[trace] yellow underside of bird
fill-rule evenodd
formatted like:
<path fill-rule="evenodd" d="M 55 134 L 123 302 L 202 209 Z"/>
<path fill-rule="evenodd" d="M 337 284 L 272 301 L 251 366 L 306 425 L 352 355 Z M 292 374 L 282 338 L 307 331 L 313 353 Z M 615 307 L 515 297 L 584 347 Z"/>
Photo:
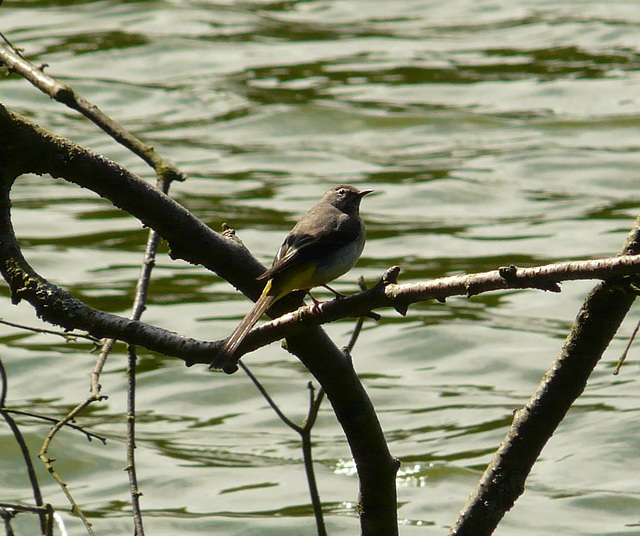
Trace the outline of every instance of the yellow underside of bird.
<path fill-rule="evenodd" d="M 269 280 L 263 289 L 262 296 L 267 295 L 274 296 L 276 301 L 277 300 L 296 290 L 306 290 L 318 285 L 315 275 L 316 269 L 315 263 L 310 262 L 289 269 Z"/>

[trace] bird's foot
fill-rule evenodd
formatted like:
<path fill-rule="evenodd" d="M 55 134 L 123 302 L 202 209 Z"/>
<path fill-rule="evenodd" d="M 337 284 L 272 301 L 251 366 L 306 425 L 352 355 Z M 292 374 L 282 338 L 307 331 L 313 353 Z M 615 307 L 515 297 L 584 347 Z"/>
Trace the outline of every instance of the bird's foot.
<path fill-rule="evenodd" d="M 320 308 L 320 307 L 324 302 L 317 299 L 313 296 L 309 290 L 307 290 L 307 293 L 311 299 L 313 303 L 311 307 L 311 312 L 315 314 L 315 313 L 319 312 Z"/>

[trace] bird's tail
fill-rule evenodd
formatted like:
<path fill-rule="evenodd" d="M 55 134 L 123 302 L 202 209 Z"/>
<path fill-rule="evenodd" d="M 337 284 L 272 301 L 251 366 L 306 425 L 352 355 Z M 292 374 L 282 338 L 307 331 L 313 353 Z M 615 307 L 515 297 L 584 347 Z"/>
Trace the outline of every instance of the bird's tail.
<path fill-rule="evenodd" d="M 214 357 L 209 368 L 214 369 L 224 368 L 230 372 L 237 370 L 236 362 L 233 358 L 234 354 L 244 339 L 263 314 L 276 300 L 278 296 L 270 294 L 270 281 L 269 281 L 262 294 L 240 323 L 232 333 L 225 341 L 219 352 Z"/>

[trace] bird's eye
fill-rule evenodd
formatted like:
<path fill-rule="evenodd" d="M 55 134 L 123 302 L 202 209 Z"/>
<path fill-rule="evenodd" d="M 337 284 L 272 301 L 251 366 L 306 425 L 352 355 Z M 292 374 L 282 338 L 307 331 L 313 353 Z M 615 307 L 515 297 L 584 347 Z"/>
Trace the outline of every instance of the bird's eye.
<path fill-rule="evenodd" d="M 346 194 L 346 190 L 344 188 L 340 188 L 338 191 L 338 193 L 342 196 L 344 196 Z"/>

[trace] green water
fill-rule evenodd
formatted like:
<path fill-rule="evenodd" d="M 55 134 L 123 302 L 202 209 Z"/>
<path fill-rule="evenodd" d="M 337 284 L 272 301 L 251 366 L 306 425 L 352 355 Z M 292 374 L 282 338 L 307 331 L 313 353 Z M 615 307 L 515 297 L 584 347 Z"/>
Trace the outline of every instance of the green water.
<path fill-rule="evenodd" d="M 402 282 L 484 270 L 512 263 L 523 265 L 611 255 L 620 248 L 640 206 L 640 4 L 636 1 L 345 1 L 236 2 L 6 1 L 0 8 L 0 30 L 39 63 L 140 136 L 190 175 L 189 181 L 172 186 L 172 195 L 214 229 L 228 222 L 253 252 L 267 264 L 292 224 L 333 184 L 347 182 L 379 192 L 362 203 L 369 239 L 359 266 L 335 284 L 342 292 L 353 292 L 359 275 L 373 284 L 390 265 L 402 265 Z M 555 356 L 591 283 L 563 284 L 563 293 L 512 292 L 413 307 L 405 318 L 386 310 L 380 323 L 367 322 L 353 358 L 379 414 L 393 453 L 404 462 L 398 478 L 400 534 L 446 534 L 507 429 L 514 410 L 524 404 Z M 141 351 L 137 458 L 147 534 L 311 535 L 315 530 L 296 436 L 280 422 L 245 377 L 214 374 Z M 620 377 L 610 375 L 638 316 L 634 310 L 589 382 L 588 388 L 542 453 L 523 496 L 495 533 L 509 536 L 640 534 L 638 353 L 634 348 Z M 139 223 L 83 190 L 46 177 L 24 177 L 13 189 L 14 222 L 28 260 L 45 276 L 92 305 L 127 315 L 147 233 Z M 125 348 L 118 346 L 102 378 L 103 392 L 110 397 L 78 421 L 109 440 L 106 447 L 72 432 L 61 432 L 51 450 L 60 471 L 100 534 L 132 534 L 124 452 Z M 94 358 L 88 346 L 0 326 L 0 352 L 9 374 L 9 404 L 59 417 L 86 397 Z M 249 307 L 247 300 L 206 270 L 168 259 L 162 248 L 144 320 L 189 336 L 214 340 L 227 335 Z M 328 407 L 323 408 L 314 435 L 318 478 L 330 534 L 357 534 L 357 481 L 345 440 Z M 13 75 L 0 80 L 0 102 L 64 136 L 99 151 L 152 181 L 149 169 L 91 125 Z M 274 344 L 245 358 L 289 416 L 301 421 L 307 401 L 305 370 Z M 0 427 L 0 501 L 32 500 L 16 447 L 6 427 Z M 57 486 L 38 465 L 45 498 L 62 512 L 71 535 L 84 533 Z M 6 320 L 39 326 L 29 305 L 11 306 L 5 284 L 1 287 L 0 316 Z M 29 419 L 20 420 L 30 446 L 37 452 L 48 427 Z M 346 344 L 353 323 L 343 322 L 326 327 L 339 345 Z M 36 533 L 35 523 L 27 518 L 15 525 L 24 534 Z"/>

